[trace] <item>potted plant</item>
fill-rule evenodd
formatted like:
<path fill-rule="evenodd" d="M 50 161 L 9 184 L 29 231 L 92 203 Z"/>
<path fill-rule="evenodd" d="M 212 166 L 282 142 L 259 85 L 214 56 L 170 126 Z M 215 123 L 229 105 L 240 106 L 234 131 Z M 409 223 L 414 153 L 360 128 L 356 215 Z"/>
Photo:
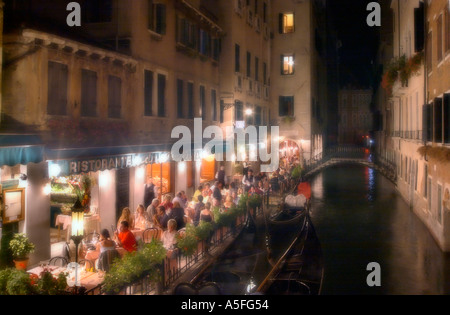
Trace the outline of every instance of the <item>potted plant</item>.
<path fill-rule="evenodd" d="M 26 270 L 28 263 L 29 258 L 28 255 L 33 252 L 34 252 L 35 246 L 34 244 L 30 242 L 26 234 L 20 233 L 15 234 L 9 244 L 11 250 L 14 258 L 14 262 L 18 270 Z"/>

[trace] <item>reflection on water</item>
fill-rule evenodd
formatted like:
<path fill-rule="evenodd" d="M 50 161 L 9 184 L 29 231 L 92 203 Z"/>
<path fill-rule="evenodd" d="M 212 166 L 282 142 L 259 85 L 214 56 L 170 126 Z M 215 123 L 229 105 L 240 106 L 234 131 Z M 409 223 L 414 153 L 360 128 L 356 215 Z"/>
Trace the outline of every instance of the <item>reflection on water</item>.
<path fill-rule="evenodd" d="M 322 294 L 448 294 L 450 290 L 450 258 L 442 253 L 429 232 L 396 192 L 393 184 L 376 171 L 367 167 L 350 165 L 326 169 L 314 178 L 312 184 L 313 195 L 311 217 L 322 246 L 325 263 L 325 275 Z M 381 266 L 381 287 L 372 288 L 367 286 L 366 279 L 370 271 L 365 271 L 369 262 L 378 262 Z"/>

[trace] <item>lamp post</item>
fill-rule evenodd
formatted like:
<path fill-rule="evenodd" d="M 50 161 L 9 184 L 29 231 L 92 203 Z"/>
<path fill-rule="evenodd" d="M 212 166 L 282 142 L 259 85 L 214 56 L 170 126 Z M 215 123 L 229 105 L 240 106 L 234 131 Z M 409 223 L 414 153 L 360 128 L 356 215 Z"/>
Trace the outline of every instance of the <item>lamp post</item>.
<path fill-rule="evenodd" d="M 77 289 L 78 265 L 77 267 L 78 261 L 78 248 L 84 236 L 84 209 L 80 201 L 78 199 L 72 208 L 71 238 L 75 245 L 75 262 L 76 266 L 75 275 L 75 293 L 77 293 Z"/>

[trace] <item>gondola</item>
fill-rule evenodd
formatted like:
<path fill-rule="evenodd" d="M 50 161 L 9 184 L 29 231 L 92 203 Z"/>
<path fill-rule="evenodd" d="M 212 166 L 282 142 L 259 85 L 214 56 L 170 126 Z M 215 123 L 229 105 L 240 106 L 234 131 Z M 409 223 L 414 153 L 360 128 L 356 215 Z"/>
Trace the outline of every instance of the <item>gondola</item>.
<path fill-rule="evenodd" d="M 321 291 L 324 267 L 322 253 L 320 244 L 309 216 L 308 214 L 304 219 L 301 231 L 284 254 L 278 261 L 263 282 L 261 283 L 256 292 L 259 294 L 270 295 L 319 295 Z"/>

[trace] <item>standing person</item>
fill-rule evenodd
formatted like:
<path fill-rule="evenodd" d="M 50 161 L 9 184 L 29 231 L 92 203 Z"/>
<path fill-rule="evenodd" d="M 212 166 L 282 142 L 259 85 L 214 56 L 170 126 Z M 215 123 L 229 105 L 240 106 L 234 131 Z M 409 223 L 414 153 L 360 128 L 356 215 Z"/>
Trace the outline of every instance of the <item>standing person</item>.
<path fill-rule="evenodd" d="M 248 162 L 243 162 L 243 175 L 244 177 L 248 175 L 249 167 L 250 166 L 246 163 Z"/>
<path fill-rule="evenodd" d="M 215 177 L 216 181 L 222 184 L 222 187 L 224 187 L 226 183 L 226 179 L 225 168 L 224 166 L 220 166 L 220 168 L 218 172 L 217 172 Z"/>
<path fill-rule="evenodd" d="M 219 205 L 221 204 L 222 200 L 222 196 L 220 188 L 220 183 L 218 182 L 216 182 L 214 186 L 213 195 L 213 197 Z"/>
<path fill-rule="evenodd" d="M 155 186 L 152 178 L 148 178 L 146 185 L 145 183 L 144 194 L 144 206 L 146 210 L 156 196 L 155 193 Z"/>
<path fill-rule="evenodd" d="M 122 221 L 119 229 L 120 233 L 116 231 L 115 234 L 116 241 L 118 245 L 118 246 L 123 248 L 128 252 L 132 252 L 137 251 L 137 242 L 134 235 L 133 234 L 129 229 L 129 225 L 127 221 Z"/>
<path fill-rule="evenodd" d="M 248 192 L 254 183 L 254 179 L 253 172 L 250 168 L 250 170 L 248 170 L 248 175 L 243 177 L 242 183 L 243 183 L 245 190 L 245 192 Z"/>

